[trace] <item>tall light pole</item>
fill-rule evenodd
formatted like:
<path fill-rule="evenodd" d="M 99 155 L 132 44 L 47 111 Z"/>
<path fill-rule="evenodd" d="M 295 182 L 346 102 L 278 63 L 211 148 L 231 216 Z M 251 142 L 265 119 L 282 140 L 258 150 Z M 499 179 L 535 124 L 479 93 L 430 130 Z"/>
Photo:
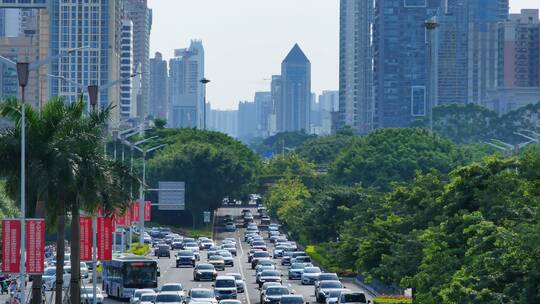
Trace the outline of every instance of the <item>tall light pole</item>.
<path fill-rule="evenodd" d="M 159 145 L 148 149 L 144 149 L 137 147 L 134 143 L 133 147 L 143 154 L 143 162 L 142 181 L 140 185 L 140 189 L 139 212 L 139 245 L 144 243 L 143 237 L 144 229 L 144 211 L 145 193 L 146 179 L 145 181 L 146 165 L 146 158 L 147 154 L 157 150 L 166 146 L 166 144 Z"/>
<path fill-rule="evenodd" d="M 203 125 L 203 129 L 206 130 L 206 126 L 207 122 L 206 123 L 207 118 L 206 111 L 206 102 L 207 104 L 206 97 L 206 88 L 208 83 L 210 83 L 210 80 L 206 79 L 207 78 L 203 78 L 199 81 L 203 84 L 204 88 L 204 100 L 203 117 L 204 120 Z"/>
<path fill-rule="evenodd" d="M 26 151 L 25 138 L 25 97 L 25 87 L 27 86 L 29 75 L 29 63 L 16 63 L 18 80 L 21 90 L 21 159 L 20 157 L 21 165 L 20 197 L 21 209 L 20 213 L 21 237 L 21 259 L 20 264 L 21 298 L 21 302 L 25 304 L 26 280 L 26 236 L 25 232 L 26 228 L 25 215 L 26 210 L 25 197 L 25 155 Z"/>
<path fill-rule="evenodd" d="M 432 53 L 433 49 L 433 38 L 431 34 L 439 25 L 434 19 L 430 19 L 425 21 L 424 25 L 427 32 L 427 37 L 426 41 L 428 46 L 428 75 L 427 79 L 428 79 L 427 83 L 429 103 L 429 129 L 432 134 L 433 132 L 433 108 L 435 103 L 434 96 L 435 86 L 434 84 L 436 75 L 433 75 Z"/>
<path fill-rule="evenodd" d="M 97 299 L 96 295 L 97 291 L 97 216 L 95 213 L 92 217 L 92 264 L 93 262 L 92 277 L 93 299 L 93 304 L 97 304 Z M 89 86 L 88 89 L 90 104 L 93 104 L 93 111 L 95 111 L 95 104 L 97 104 L 97 100 L 98 96 L 97 91 L 97 86 L 93 87 Z"/>

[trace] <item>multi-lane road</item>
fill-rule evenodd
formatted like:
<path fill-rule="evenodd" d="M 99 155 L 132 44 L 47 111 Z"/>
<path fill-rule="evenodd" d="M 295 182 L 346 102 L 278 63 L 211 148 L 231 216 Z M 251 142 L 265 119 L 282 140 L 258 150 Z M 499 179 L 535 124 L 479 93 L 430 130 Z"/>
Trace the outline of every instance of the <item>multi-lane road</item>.
<path fill-rule="evenodd" d="M 215 244 L 220 244 L 224 238 L 233 237 L 237 240 L 237 255 L 234 259 L 234 267 L 225 267 L 225 271 L 219 271 L 217 275 L 224 275 L 227 273 L 240 273 L 246 283 L 246 288 L 245 292 L 238 295 L 238 299 L 244 304 L 258 304 L 260 294 L 255 279 L 255 270 L 251 269 L 250 265 L 247 261 L 247 257 L 250 247 L 243 239 L 245 228 L 239 228 L 234 232 L 228 232 L 223 229 L 220 219 L 229 214 L 241 219 L 241 208 L 221 208 L 216 212 L 217 218 L 214 238 Z M 175 268 L 175 255 L 176 251 L 171 251 L 171 258 L 163 258 L 157 259 L 161 275 L 159 279 L 159 287 L 167 283 L 181 283 L 186 290 L 199 287 L 212 289 L 212 282 L 197 282 L 193 280 L 193 268 L 189 267 Z M 279 260 L 275 260 L 277 268 L 283 275 L 283 285 L 287 286 L 294 294 L 299 294 L 303 295 L 305 302 L 316 303 L 314 295 L 314 287 L 311 285 L 302 285 L 299 280 L 288 280 L 287 266 L 281 266 Z M 372 301 L 372 297 L 367 291 L 363 290 L 351 280 L 343 280 L 345 288 L 355 291 L 360 291 L 365 293 L 368 299 Z M 120 303 L 116 300 L 105 298 L 105 304 Z M 201 262 L 205 262 L 207 255 L 205 251 L 201 251 Z M 0 300 L 4 302 L 7 296 L 0 296 Z M 268 242 L 269 250 L 272 250 L 272 245 Z M 257 213 L 254 208 L 253 214 Z M 263 236 L 267 234 L 263 232 Z"/>
<path fill-rule="evenodd" d="M 245 292 L 238 295 L 238 299 L 245 304 L 255 304 L 259 303 L 259 293 L 258 286 L 255 282 L 255 271 L 251 269 L 250 265 L 247 261 L 247 254 L 249 250 L 249 245 L 243 241 L 244 228 L 238 228 L 236 232 L 227 232 L 222 229 L 219 218 L 229 214 L 233 215 L 240 218 L 242 209 L 236 208 L 222 208 L 217 211 L 217 219 L 214 240 L 218 245 L 223 238 L 234 237 L 237 241 L 238 251 L 233 267 L 226 267 L 225 271 L 219 271 L 217 275 L 223 275 L 227 273 L 241 273 L 246 283 L 246 288 Z M 199 287 L 212 289 L 212 282 L 199 282 L 193 281 L 193 268 L 175 268 L 174 250 L 170 259 L 166 258 L 160 258 L 158 262 L 161 273 L 159 285 L 170 283 L 181 283 L 186 290 Z M 283 284 L 289 288 L 293 293 L 303 295 L 306 302 L 315 303 L 314 291 L 314 287 L 309 285 L 302 285 L 299 280 L 288 280 L 287 271 L 287 267 L 280 265 L 279 260 L 276 260 L 277 269 L 283 274 Z M 362 290 L 351 281 L 349 281 L 344 284 L 348 289 L 365 292 L 369 299 L 372 300 L 371 296 L 366 292 Z M 206 254 L 203 250 L 201 253 L 201 262 L 206 261 Z M 115 303 L 117 301 L 106 299 L 105 303 Z M 256 210 L 252 211 L 255 215 Z"/>

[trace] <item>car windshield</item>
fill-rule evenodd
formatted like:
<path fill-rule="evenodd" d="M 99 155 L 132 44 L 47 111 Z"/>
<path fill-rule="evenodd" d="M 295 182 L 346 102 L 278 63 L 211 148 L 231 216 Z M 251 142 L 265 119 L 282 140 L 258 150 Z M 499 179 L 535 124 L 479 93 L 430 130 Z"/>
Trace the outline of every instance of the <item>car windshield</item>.
<path fill-rule="evenodd" d="M 215 287 L 217 288 L 221 288 L 236 287 L 236 284 L 234 280 L 216 280 Z"/>
<path fill-rule="evenodd" d="M 143 294 L 141 297 L 141 301 L 144 302 L 150 302 L 155 300 L 156 298 L 156 294 L 146 293 L 148 294 Z"/>
<path fill-rule="evenodd" d="M 181 285 L 164 285 L 161 289 L 161 291 L 182 291 L 183 289 Z"/>
<path fill-rule="evenodd" d="M 308 267 L 304 269 L 304 273 L 320 273 L 320 269 L 317 267 Z"/>
<path fill-rule="evenodd" d="M 232 254 L 231 253 L 227 251 L 228 252 L 219 252 L 219 255 L 223 257 L 232 257 Z"/>
<path fill-rule="evenodd" d="M 291 269 L 304 269 L 305 267 L 306 266 L 302 263 L 294 263 L 291 265 Z"/>
<path fill-rule="evenodd" d="M 232 244 L 225 244 L 224 243 L 223 248 L 234 248 L 236 247 Z"/>
<path fill-rule="evenodd" d="M 197 243 L 187 243 L 183 246 L 188 247 L 198 247 Z"/>
<path fill-rule="evenodd" d="M 54 268 L 49 268 L 45 269 L 44 275 L 47 276 L 54 276 L 56 272 L 56 269 Z"/>
<path fill-rule="evenodd" d="M 180 252 L 179 251 L 178 256 L 185 257 L 191 257 L 193 256 L 193 252 L 189 251 L 182 251 L 184 252 Z"/>
<path fill-rule="evenodd" d="M 218 255 L 213 255 L 212 257 L 211 255 L 208 259 L 208 260 L 217 261 L 222 260 L 222 257 Z"/>
<path fill-rule="evenodd" d="M 320 288 L 329 288 L 327 289 L 341 288 L 343 287 L 341 283 L 336 281 L 324 281 L 320 283 Z"/>
<path fill-rule="evenodd" d="M 285 287 L 270 287 L 266 290 L 266 294 L 269 295 L 284 295 L 289 294 L 289 290 Z"/>
<path fill-rule="evenodd" d="M 213 265 L 207 264 L 201 264 L 197 266 L 198 269 L 205 270 L 214 270 L 214 269 Z"/>
<path fill-rule="evenodd" d="M 254 253 L 254 257 L 258 258 L 259 257 L 269 257 L 269 254 L 267 252 L 263 251 L 259 251 Z"/>
<path fill-rule="evenodd" d="M 366 298 L 364 294 L 360 293 L 348 293 L 342 295 L 342 300 L 341 302 L 349 303 L 350 302 L 355 302 L 364 303 L 366 302 Z"/>
<path fill-rule="evenodd" d="M 319 276 L 319 281 L 330 280 L 338 280 L 338 276 L 335 274 L 322 274 L 320 275 Z"/>
<path fill-rule="evenodd" d="M 176 294 L 158 294 L 156 297 L 155 302 L 181 302 L 182 300 L 181 296 Z"/>
<path fill-rule="evenodd" d="M 285 297 L 280 300 L 280 303 L 283 304 L 303 304 L 303 298 L 301 297 Z"/>
<path fill-rule="evenodd" d="M 278 271 L 272 270 L 264 270 L 261 275 L 264 276 L 280 276 L 280 273 Z"/>
<path fill-rule="evenodd" d="M 193 290 L 191 293 L 191 298 L 212 298 L 214 297 L 212 292 L 209 290 Z"/>

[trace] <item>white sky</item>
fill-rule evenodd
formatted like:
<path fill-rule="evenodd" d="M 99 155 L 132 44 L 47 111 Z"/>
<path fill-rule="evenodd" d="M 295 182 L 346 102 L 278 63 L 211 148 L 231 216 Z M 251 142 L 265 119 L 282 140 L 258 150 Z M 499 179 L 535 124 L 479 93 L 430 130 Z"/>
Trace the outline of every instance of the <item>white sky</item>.
<path fill-rule="evenodd" d="M 274 74 L 279 74 L 281 62 L 293 45 L 298 42 L 312 63 L 312 91 L 318 93 L 324 90 L 338 90 L 339 11 L 339 0 L 148 0 L 153 12 L 153 22 L 151 40 L 151 58 L 156 51 L 160 51 L 167 59 L 171 57 L 174 49 L 187 47 L 192 38 L 202 39 L 206 55 L 206 77 L 212 81 L 208 86 L 208 101 L 212 103 L 212 108 L 227 109 L 236 109 L 239 100 L 252 100 L 256 91 L 269 90 L 269 78 Z M 540 0 L 510 0 L 511 12 L 517 12 L 522 8 L 540 8 Z"/>

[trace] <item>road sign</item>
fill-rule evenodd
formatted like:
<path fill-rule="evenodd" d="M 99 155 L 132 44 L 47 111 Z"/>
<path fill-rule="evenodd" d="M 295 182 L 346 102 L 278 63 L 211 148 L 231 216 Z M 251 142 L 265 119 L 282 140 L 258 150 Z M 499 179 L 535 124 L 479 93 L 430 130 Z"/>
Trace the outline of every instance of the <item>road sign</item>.
<path fill-rule="evenodd" d="M 158 206 L 158 210 L 171 210 L 175 211 L 180 210 L 185 210 L 185 182 L 166 182 L 160 181 L 159 184 Z"/>
<path fill-rule="evenodd" d="M 208 211 L 204 211 L 203 214 L 203 219 L 204 223 L 210 223 L 211 213 Z"/>

